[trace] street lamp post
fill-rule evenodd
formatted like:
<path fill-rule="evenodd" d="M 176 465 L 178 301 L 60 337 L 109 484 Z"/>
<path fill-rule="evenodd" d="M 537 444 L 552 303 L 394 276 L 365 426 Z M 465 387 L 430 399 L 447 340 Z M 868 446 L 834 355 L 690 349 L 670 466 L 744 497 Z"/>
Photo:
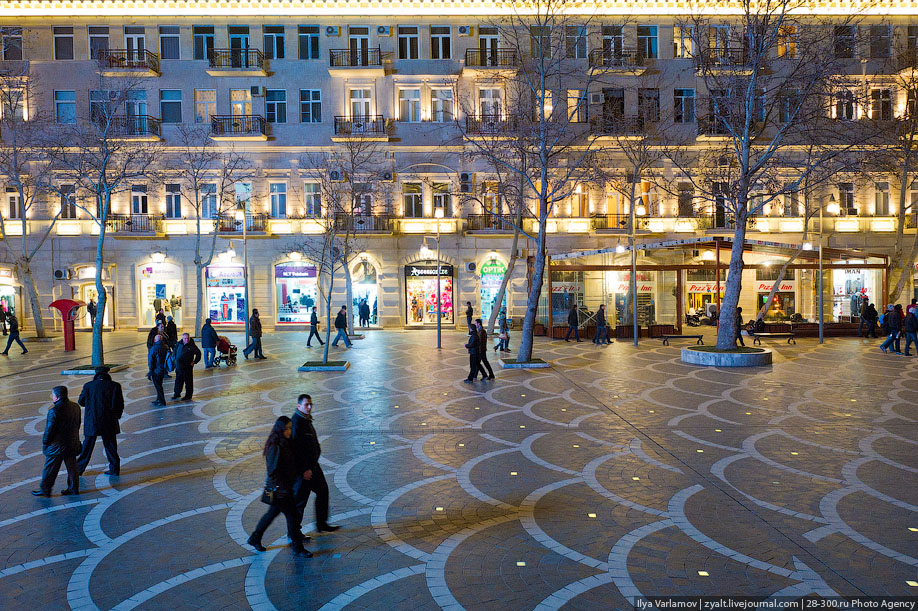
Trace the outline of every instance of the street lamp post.
<path fill-rule="evenodd" d="M 824 206 L 820 206 L 819 212 L 820 214 L 819 239 L 818 259 L 819 265 L 819 278 L 818 287 L 819 293 L 818 299 L 819 343 L 824 343 L 824 301 L 823 258 L 823 210 Z M 834 194 L 830 194 L 828 206 L 833 208 L 837 207 Z"/>

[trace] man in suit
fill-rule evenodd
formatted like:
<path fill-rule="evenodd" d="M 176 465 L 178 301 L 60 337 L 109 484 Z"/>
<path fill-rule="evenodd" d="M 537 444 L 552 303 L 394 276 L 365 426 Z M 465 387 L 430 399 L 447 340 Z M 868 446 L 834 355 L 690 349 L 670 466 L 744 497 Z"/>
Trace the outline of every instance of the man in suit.
<path fill-rule="evenodd" d="M 163 387 L 163 381 L 166 375 L 166 362 L 167 349 L 165 343 L 164 335 L 156 335 L 153 343 L 148 352 L 148 376 L 152 381 L 156 392 L 157 398 L 152 404 L 155 406 L 164 406 L 166 403 Z"/>
<path fill-rule="evenodd" d="M 60 469 L 61 463 L 65 464 L 68 475 L 68 487 L 60 492 L 64 495 L 79 495 L 79 477 L 77 465 L 77 457 L 81 449 L 79 434 L 81 419 L 81 411 L 79 406 L 68 399 L 68 389 L 64 386 L 55 386 L 51 393 L 52 406 L 47 413 L 46 422 L 42 443 L 45 462 L 39 488 L 32 491 L 32 495 L 46 497 L 51 496 L 53 486 Z"/>
<path fill-rule="evenodd" d="M 341 526 L 328 524 L 329 510 L 329 491 L 326 479 L 319 463 L 321 449 L 311 413 L 313 408 L 310 394 L 301 394 L 298 398 L 297 408 L 292 417 L 292 439 L 298 474 L 297 482 L 294 486 L 294 499 L 301 523 L 310 492 L 315 493 L 316 531 L 321 532 L 332 532 L 338 530 Z"/>
<path fill-rule="evenodd" d="M 311 347 L 311 341 L 314 336 L 316 338 L 320 345 L 325 345 L 318 333 L 319 319 L 317 313 L 317 308 L 313 305 L 310 318 L 310 333 L 307 342 L 307 347 Z"/>
<path fill-rule="evenodd" d="M 175 400 L 179 399 L 183 388 L 185 393 L 181 400 L 188 401 L 192 400 L 193 390 L 193 366 L 201 361 L 201 352 L 193 340 L 188 333 L 183 333 L 180 341 L 177 345 L 175 351 L 176 377 L 172 399 Z"/>
<path fill-rule="evenodd" d="M 109 463 L 109 468 L 104 474 L 115 476 L 120 475 L 120 458 L 118 454 L 116 435 L 121 432 L 119 422 L 124 410 L 123 392 L 120 384 L 113 381 L 109 373 L 109 368 L 104 366 L 95 368 L 95 378 L 83 386 L 78 402 L 85 410 L 82 450 L 77 460 L 78 471 L 81 476 L 87 467 L 95 446 L 97 437 L 101 435 L 105 454 Z"/>

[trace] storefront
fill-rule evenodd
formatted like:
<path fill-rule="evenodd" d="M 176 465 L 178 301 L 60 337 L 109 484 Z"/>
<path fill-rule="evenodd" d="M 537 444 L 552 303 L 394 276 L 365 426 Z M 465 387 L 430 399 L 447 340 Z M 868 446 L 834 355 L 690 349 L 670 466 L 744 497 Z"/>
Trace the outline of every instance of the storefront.
<path fill-rule="evenodd" d="M 8 267 L 0 267 L 0 307 L 7 315 L 11 314 L 16 315 L 19 321 L 21 327 L 24 322 L 23 318 L 20 314 L 20 309 L 19 305 L 21 300 L 19 286 L 15 279 L 15 274 L 13 269 Z"/>
<path fill-rule="evenodd" d="M 205 268 L 205 296 L 207 317 L 216 325 L 244 325 L 246 315 L 245 292 L 245 278 L 243 265 L 212 265 Z"/>
<path fill-rule="evenodd" d="M 138 266 L 137 272 L 139 295 L 138 299 L 140 324 L 144 327 L 152 326 L 157 312 L 162 309 L 167 317 L 172 316 L 177 326 L 181 328 L 183 319 L 182 299 L 183 295 L 182 284 L 182 269 L 177 265 L 166 262 L 152 262 Z"/>
<path fill-rule="evenodd" d="M 406 325 L 413 326 L 437 323 L 437 264 L 432 262 L 428 264 L 410 264 L 405 266 L 406 316 Z M 440 264 L 440 285 L 441 325 L 454 324 L 453 266 L 448 264 Z"/>
<path fill-rule="evenodd" d="M 281 324 L 309 324 L 312 307 L 317 306 L 318 294 L 316 266 L 298 262 L 288 262 L 275 265 L 275 277 L 276 323 Z"/>
<path fill-rule="evenodd" d="M 686 270 L 686 311 L 687 315 L 709 316 L 716 309 L 718 284 L 714 269 L 701 269 L 699 270 Z M 720 297 L 723 297 L 726 281 L 726 273 L 722 271 L 720 285 Z"/>
<path fill-rule="evenodd" d="M 797 312 L 797 301 L 796 296 L 797 284 L 794 278 L 794 271 L 790 270 L 784 274 L 791 279 L 782 279 L 779 286 L 772 298 L 772 302 L 763 320 L 770 321 L 783 321 L 790 320 Z M 757 311 L 761 309 L 769 297 L 778 275 L 769 274 L 769 268 L 756 270 Z"/>
<path fill-rule="evenodd" d="M 352 270 L 351 274 L 352 280 L 352 311 L 355 318 L 359 323 L 360 307 L 364 301 L 369 309 L 369 322 L 370 326 L 376 326 L 379 320 L 378 313 L 379 307 L 376 268 L 367 260 L 360 260 Z"/>
<path fill-rule="evenodd" d="M 91 265 L 84 265 L 75 267 L 75 277 L 70 283 L 71 292 L 74 299 L 80 300 L 88 304 L 91 300 L 97 305 L 99 301 L 99 296 L 95 284 L 96 268 Z M 115 297 L 114 287 L 108 269 L 102 269 L 102 283 L 107 295 L 105 310 L 103 314 L 103 327 L 112 328 L 112 315 Z M 74 325 L 78 328 L 87 329 L 92 328 L 92 320 L 87 308 L 81 308 L 81 314 Z"/>
<path fill-rule="evenodd" d="M 860 260 L 846 262 L 853 267 L 847 267 L 840 269 L 833 269 L 831 273 L 832 297 L 832 318 L 837 321 L 848 321 L 859 316 L 859 310 L 862 299 L 865 295 L 880 310 L 883 299 L 878 297 L 882 279 L 880 270 L 863 268 L 854 266 L 864 263 Z"/>
<path fill-rule="evenodd" d="M 486 321 L 490 318 L 492 311 L 495 306 L 500 287 L 502 283 L 507 270 L 506 266 L 500 259 L 492 258 L 487 261 L 481 266 L 480 277 L 480 307 L 482 320 Z M 508 288 L 505 292 L 504 297 L 501 307 L 506 308 Z"/>

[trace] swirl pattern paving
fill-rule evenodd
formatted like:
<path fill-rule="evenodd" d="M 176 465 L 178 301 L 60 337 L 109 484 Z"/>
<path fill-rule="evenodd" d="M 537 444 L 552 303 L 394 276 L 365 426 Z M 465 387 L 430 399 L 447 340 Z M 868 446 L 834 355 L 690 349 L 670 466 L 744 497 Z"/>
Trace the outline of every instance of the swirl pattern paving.
<path fill-rule="evenodd" d="M 744 370 L 698 368 L 680 363 L 678 349 L 647 340 L 639 349 L 621 342 L 606 348 L 537 339 L 536 352 L 554 364 L 551 370 L 501 370 L 496 381 L 462 384 L 468 366 L 460 334 L 447 333 L 440 354 L 430 332 L 374 332 L 347 353 L 352 369 L 342 373 L 296 373 L 307 350 L 299 333 L 272 334 L 264 339 L 269 361 L 243 361 L 233 369 L 197 371 L 195 401 L 155 409 L 143 364 L 115 374 L 126 392 L 121 478 L 109 478 L 100 442 L 77 497 L 32 498 L 41 468 L 41 435 L 50 387 L 63 381 L 75 392 L 87 378 L 60 378 L 64 357 L 56 344 L 33 344 L 28 357 L 0 361 L 5 391 L 0 403 L 0 599 L 17 608 L 77 609 L 242 608 L 265 609 L 630 609 L 635 596 L 692 594 L 805 595 L 918 595 L 918 570 L 918 360 L 882 355 L 873 344 L 847 338 L 776 346 L 774 367 Z M 280 519 L 267 532 L 268 552 L 257 554 L 244 542 L 265 507 L 258 501 L 264 474 L 261 446 L 276 416 L 291 413 L 299 392 L 313 395 L 334 522 L 343 525 L 337 533 L 314 535 L 312 560 L 291 555 Z M 143 336 L 120 331 L 106 337 L 112 361 L 144 363 Z"/>

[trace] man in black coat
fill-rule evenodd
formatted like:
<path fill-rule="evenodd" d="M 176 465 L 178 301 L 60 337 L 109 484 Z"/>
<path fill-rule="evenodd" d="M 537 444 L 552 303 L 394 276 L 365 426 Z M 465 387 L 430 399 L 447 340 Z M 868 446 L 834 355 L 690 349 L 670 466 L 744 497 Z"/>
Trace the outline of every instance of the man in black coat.
<path fill-rule="evenodd" d="M 320 345 L 325 345 L 318 333 L 319 319 L 317 313 L 317 308 L 313 305 L 310 317 L 310 333 L 307 342 L 307 347 L 311 347 L 311 341 L 314 336 L 316 338 Z"/>
<path fill-rule="evenodd" d="M 170 346 L 175 346 L 178 342 L 178 336 L 177 327 L 174 321 L 172 316 L 168 316 L 165 328 L 166 335 L 169 342 Z"/>
<path fill-rule="evenodd" d="M 297 408 L 292 417 L 292 439 L 299 477 L 294 487 L 294 498 L 301 523 L 310 492 L 315 493 L 316 528 L 317 532 L 332 532 L 338 530 L 340 526 L 329 524 L 329 491 L 326 479 L 319 463 L 321 449 L 316 431 L 313 425 L 311 396 L 302 393 L 298 398 Z"/>
<path fill-rule="evenodd" d="M 253 309 L 251 318 L 249 322 L 249 331 L 251 338 L 251 342 L 243 351 L 243 355 L 247 360 L 250 353 L 254 351 L 255 359 L 266 359 L 262 351 L 262 326 L 258 309 Z"/>
<path fill-rule="evenodd" d="M 176 377 L 172 399 L 175 400 L 179 399 L 184 386 L 185 395 L 181 400 L 188 401 L 192 400 L 193 390 L 193 366 L 201 361 L 201 353 L 194 341 L 188 333 L 183 333 L 180 341 L 177 345 L 175 351 Z"/>
<path fill-rule="evenodd" d="M 77 457 L 81 449 L 79 434 L 81 419 L 81 411 L 78 405 L 69 400 L 67 387 L 57 386 L 52 390 L 51 397 L 53 404 L 47 414 L 46 423 L 42 442 L 45 461 L 39 488 L 32 491 L 32 495 L 49 497 L 63 461 L 68 472 L 68 487 L 60 493 L 64 495 L 72 495 L 79 494 L 79 477 L 77 465 Z"/>
<path fill-rule="evenodd" d="M 153 345 L 155 336 L 158 335 L 166 336 L 164 325 L 158 323 L 148 332 L 147 341 L 147 345 L 148 349 Z"/>
<path fill-rule="evenodd" d="M 201 337 L 203 353 L 205 362 L 205 369 L 214 367 L 214 359 L 216 355 L 216 347 L 219 340 L 219 336 L 211 323 L 211 318 L 205 320 L 201 330 Z"/>
<path fill-rule="evenodd" d="M 163 388 L 163 380 L 166 375 L 166 356 L 168 351 L 166 347 L 163 335 L 156 335 L 153 343 L 148 352 L 148 376 L 152 381 L 156 392 L 157 398 L 152 404 L 155 406 L 162 406 L 166 404 L 166 401 Z"/>
<path fill-rule="evenodd" d="M 7 355 L 9 350 L 13 343 L 15 341 L 22 350 L 22 354 L 26 354 L 28 351 L 21 340 L 20 335 L 18 319 L 15 315 L 10 313 L 11 314 L 7 314 L 7 318 L 9 326 L 9 336 L 5 350 L 0 354 Z"/>
<path fill-rule="evenodd" d="M 568 331 L 564 341 L 568 342 L 572 333 L 573 333 L 577 342 L 583 341 L 579 337 L 579 333 L 578 329 L 579 325 L 579 317 L 577 305 L 573 303 L 568 315 Z"/>
<path fill-rule="evenodd" d="M 472 383 L 477 376 L 480 366 L 480 337 L 476 330 L 469 329 L 469 340 L 464 347 L 468 350 L 469 356 L 470 371 L 467 378 L 463 381 L 467 383 Z M 487 350 L 487 346 L 484 346 L 483 350 Z"/>
<path fill-rule="evenodd" d="M 82 450 L 77 460 L 78 471 L 81 476 L 87 467 L 95 446 L 97 437 L 101 436 L 105 453 L 109 463 L 109 469 L 104 474 L 116 476 L 120 475 L 120 458 L 118 454 L 116 435 L 121 432 L 119 422 L 124 410 L 123 392 L 120 384 L 113 381 L 109 373 L 109 367 L 96 367 L 94 379 L 84 385 L 78 401 L 85 409 Z"/>
<path fill-rule="evenodd" d="M 335 319 L 334 325 L 337 330 L 336 338 L 331 343 L 332 347 L 337 347 L 338 341 L 343 339 L 345 346 L 349 348 L 352 347 L 352 343 L 349 339 L 347 329 L 347 321 L 346 306 L 342 305 Z"/>

